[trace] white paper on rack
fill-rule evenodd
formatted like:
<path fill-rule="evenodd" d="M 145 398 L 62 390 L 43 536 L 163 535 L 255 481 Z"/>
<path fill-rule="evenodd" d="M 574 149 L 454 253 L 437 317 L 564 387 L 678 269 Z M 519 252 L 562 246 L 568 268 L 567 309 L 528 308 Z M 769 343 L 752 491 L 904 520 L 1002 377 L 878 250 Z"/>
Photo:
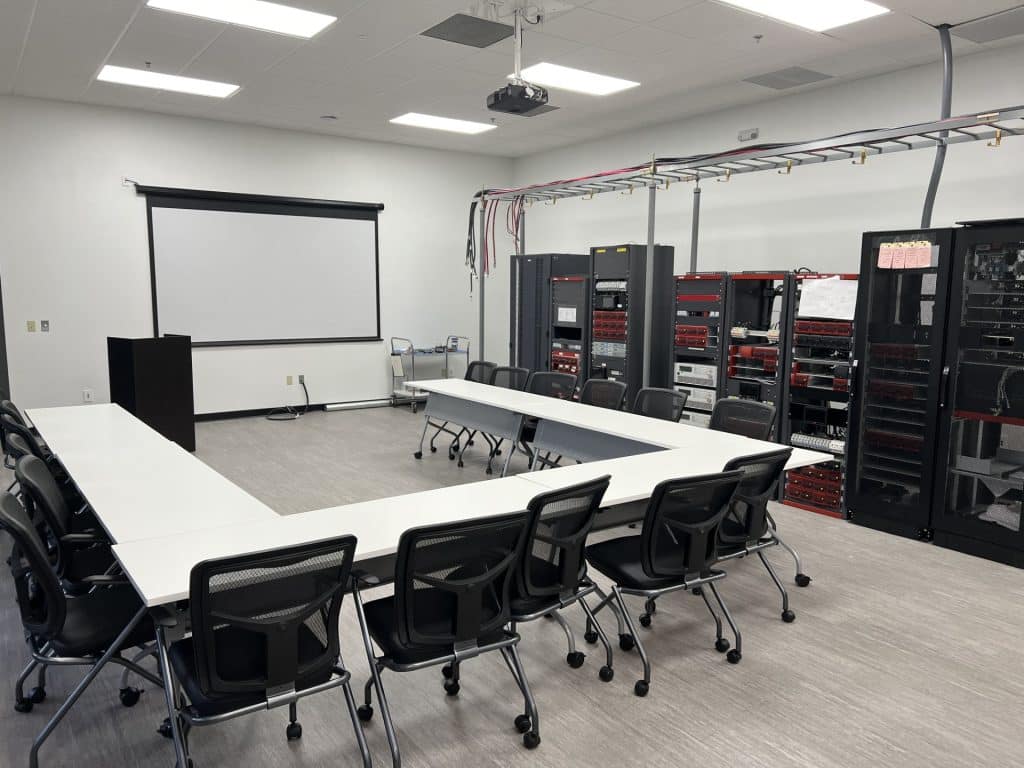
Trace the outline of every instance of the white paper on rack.
<path fill-rule="evenodd" d="M 802 281 L 798 313 L 798 317 L 809 318 L 822 318 L 846 320 L 853 320 L 855 315 L 857 288 L 857 280 L 843 280 L 838 277 Z"/>
<path fill-rule="evenodd" d="M 559 322 L 576 322 L 577 311 L 575 307 L 569 307 L 559 306 L 557 309 L 557 317 Z"/>

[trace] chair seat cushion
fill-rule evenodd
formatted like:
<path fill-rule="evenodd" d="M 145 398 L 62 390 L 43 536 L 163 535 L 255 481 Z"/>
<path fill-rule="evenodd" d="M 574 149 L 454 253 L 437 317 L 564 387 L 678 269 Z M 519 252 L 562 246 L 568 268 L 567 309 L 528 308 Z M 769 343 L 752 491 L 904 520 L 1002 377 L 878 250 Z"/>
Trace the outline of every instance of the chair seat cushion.
<path fill-rule="evenodd" d="M 187 695 L 193 713 L 201 717 L 213 716 L 264 702 L 267 698 L 264 691 L 223 694 L 208 694 L 201 688 L 196 668 L 192 637 L 174 643 L 169 650 L 169 658 L 176 677 Z M 233 627 L 226 627 L 216 631 L 215 641 L 220 675 L 226 679 L 248 679 L 265 677 L 266 657 L 261 637 Z M 299 664 L 311 663 L 324 652 L 324 644 L 303 624 L 298 631 Z M 327 660 L 296 681 L 296 690 L 300 691 L 327 681 L 330 677 L 335 660 Z"/>
<path fill-rule="evenodd" d="M 648 576 L 644 571 L 642 564 L 642 536 L 628 536 L 608 540 L 586 547 L 585 554 L 588 563 L 601 573 L 621 587 L 644 590 L 665 588 L 686 582 L 683 577 L 655 578 Z"/>
<path fill-rule="evenodd" d="M 369 632 L 386 657 L 401 665 L 412 664 L 444 658 L 453 655 L 453 645 L 424 645 L 404 643 L 398 636 L 396 622 L 395 600 L 393 596 L 375 600 L 365 604 L 364 608 Z M 434 589 L 418 591 L 416 599 L 422 613 L 432 613 L 438 617 L 436 622 L 425 621 L 420 624 L 421 630 L 429 630 L 434 623 L 438 634 L 452 632 L 453 603 L 450 594 Z M 479 645 L 484 646 L 513 637 L 502 628 L 479 638 Z M 436 609 L 431 611 L 431 602 L 436 602 Z"/>
<path fill-rule="evenodd" d="M 78 597 L 69 597 L 66 602 L 66 618 L 60 633 L 53 639 L 53 645 L 58 654 L 65 656 L 89 656 L 101 654 L 113 642 L 142 606 L 141 602 L 134 589 L 128 585 L 119 585 L 111 587 L 103 587 Z M 151 620 L 146 616 L 123 644 L 122 649 L 153 642 L 155 635 Z"/>

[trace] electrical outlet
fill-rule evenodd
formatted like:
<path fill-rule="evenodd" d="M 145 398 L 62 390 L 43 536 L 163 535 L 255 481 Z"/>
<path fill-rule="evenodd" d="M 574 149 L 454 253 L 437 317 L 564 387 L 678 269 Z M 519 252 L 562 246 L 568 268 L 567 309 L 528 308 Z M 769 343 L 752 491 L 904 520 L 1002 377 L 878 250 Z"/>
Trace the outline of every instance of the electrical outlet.
<path fill-rule="evenodd" d="M 286 384 L 288 385 L 292 385 L 293 383 L 293 376 L 291 375 L 287 375 L 286 378 Z"/>
<path fill-rule="evenodd" d="M 93 394 L 93 390 L 90 388 L 84 388 L 82 391 L 82 399 L 83 403 L 92 403 L 94 398 Z"/>
<path fill-rule="evenodd" d="M 50 332 L 50 322 L 47 320 L 40 320 L 40 332 Z"/>
<path fill-rule="evenodd" d="M 299 376 L 298 374 L 298 380 L 299 384 L 304 384 L 304 375 L 300 374 Z"/>
<path fill-rule="evenodd" d="M 28 320 L 26 324 L 27 332 L 36 332 L 36 321 L 32 320 Z"/>

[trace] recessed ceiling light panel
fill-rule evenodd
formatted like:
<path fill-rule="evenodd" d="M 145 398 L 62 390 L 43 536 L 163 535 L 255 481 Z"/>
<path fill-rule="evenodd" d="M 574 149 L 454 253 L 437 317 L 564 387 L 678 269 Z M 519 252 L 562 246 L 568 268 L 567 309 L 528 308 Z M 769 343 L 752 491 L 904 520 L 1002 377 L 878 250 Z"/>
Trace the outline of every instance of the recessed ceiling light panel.
<path fill-rule="evenodd" d="M 717 0 L 721 3 L 817 32 L 821 32 L 887 13 L 889 9 L 869 0 Z"/>
<path fill-rule="evenodd" d="M 549 63 L 543 62 L 521 70 L 522 79 L 530 83 L 553 88 L 600 96 L 612 94 L 639 86 L 640 83 Z"/>
<path fill-rule="evenodd" d="M 495 124 L 482 123 L 411 112 L 391 119 L 389 122 L 395 124 L 468 134 L 478 134 L 497 128 Z"/>
<path fill-rule="evenodd" d="M 97 77 L 98 81 L 218 98 L 229 98 L 241 88 L 237 85 L 137 69 L 105 65 Z"/>
<path fill-rule="evenodd" d="M 147 0 L 148 7 L 271 32 L 309 39 L 336 21 L 338 17 L 260 0 Z"/>

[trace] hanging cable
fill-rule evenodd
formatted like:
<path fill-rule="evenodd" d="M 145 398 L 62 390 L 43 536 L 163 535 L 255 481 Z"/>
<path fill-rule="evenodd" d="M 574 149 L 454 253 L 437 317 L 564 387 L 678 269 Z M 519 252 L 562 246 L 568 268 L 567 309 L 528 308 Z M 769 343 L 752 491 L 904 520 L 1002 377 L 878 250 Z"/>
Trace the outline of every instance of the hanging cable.
<path fill-rule="evenodd" d="M 273 409 L 266 415 L 266 419 L 273 421 L 289 421 L 296 420 L 304 415 L 308 412 L 310 404 L 309 393 L 303 377 L 299 382 L 304 392 L 305 402 L 301 410 L 298 410 L 292 406 L 287 405 L 282 408 Z"/>

